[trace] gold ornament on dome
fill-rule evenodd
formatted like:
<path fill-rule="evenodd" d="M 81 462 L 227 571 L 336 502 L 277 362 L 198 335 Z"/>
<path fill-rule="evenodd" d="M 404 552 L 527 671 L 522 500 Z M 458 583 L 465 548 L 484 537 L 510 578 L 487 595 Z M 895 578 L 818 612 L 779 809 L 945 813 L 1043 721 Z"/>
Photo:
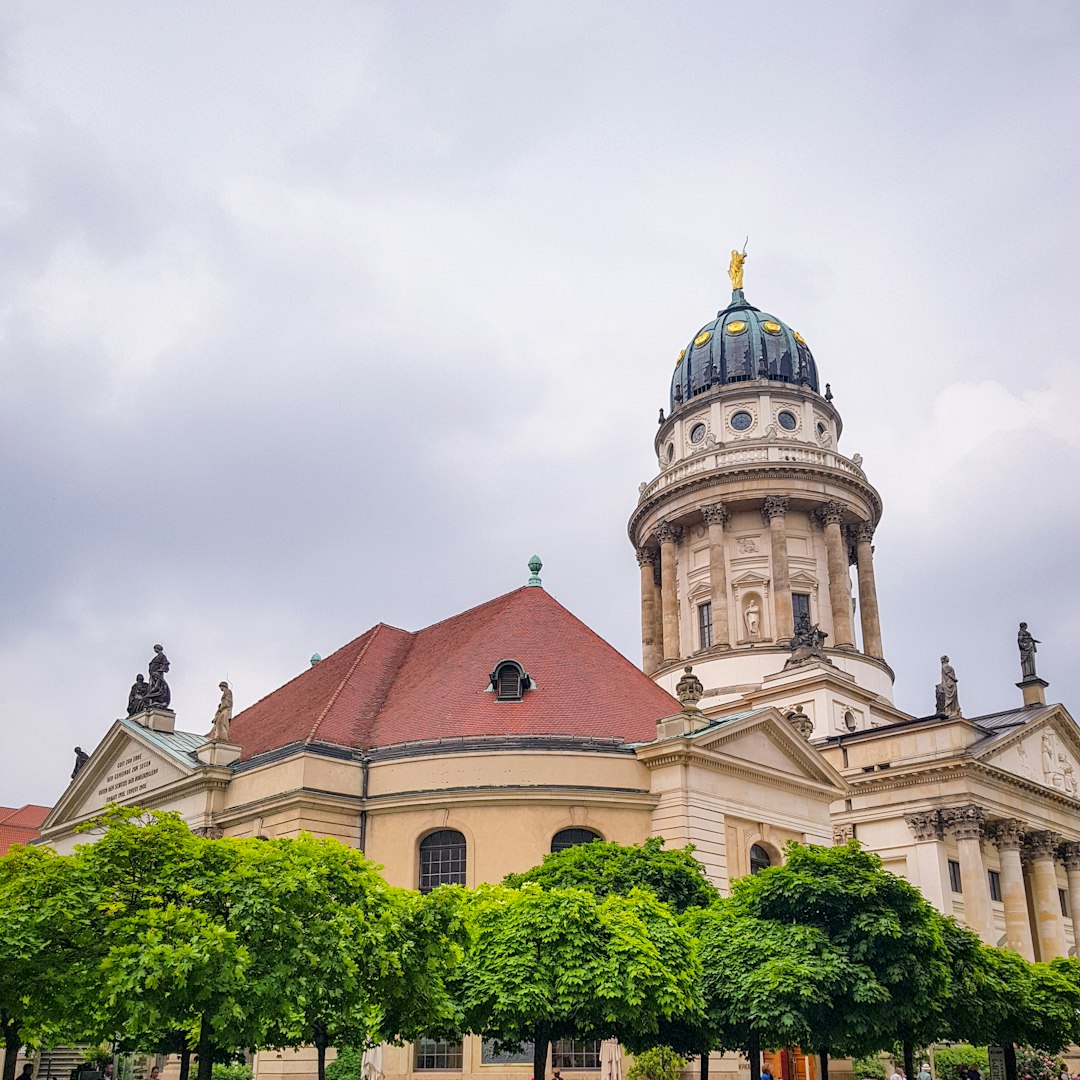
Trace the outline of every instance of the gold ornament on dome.
<path fill-rule="evenodd" d="M 733 321 L 728 323 L 725 329 L 731 334 L 738 334 L 742 332 L 746 329 L 746 323 L 742 321 Z"/>
<path fill-rule="evenodd" d="M 806 341 L 800 333 L 794 330 L 793 335 L 796 341 L 802 345 L 806 345 Z"/>
<path fill-rule="evenodd" d="M 779 334 L 781 330 L 781 325 L 774 321 L 765 321 L 763 324 L 764 329 L 771 334 Z"/>
<path fill-rule="evenodd" d="M 741 253 L 732 249 L 728 274 L 732 284 L 733 290 L 743 290 L 743 265 L 747 257 L 745 250 Z"/>
<path fill-rule="evenodd" d="M 684 349 L 680 350 L 675 367 L 682 363 L 683 359 L 684 359 L 686 350 Z"/>
<path fill-rule="evenodd" d="M 700 347 L 707 343 L 711 339 L 712 335 L 710 331 L 702 331 L 694 340 L 694 344 L 696 347 Z"/>

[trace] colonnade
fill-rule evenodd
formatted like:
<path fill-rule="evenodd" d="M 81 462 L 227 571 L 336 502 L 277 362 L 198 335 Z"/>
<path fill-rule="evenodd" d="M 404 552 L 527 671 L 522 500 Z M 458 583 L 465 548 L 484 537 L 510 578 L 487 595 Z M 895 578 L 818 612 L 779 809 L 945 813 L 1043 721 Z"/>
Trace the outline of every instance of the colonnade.
<path fill-rule="evenodd" d="M 906 816 L 917 842 L 942 842 L 947 835 L 956 841 L 966 924 L 989 944 L 996 944 L 998 936 L 995 926 L 989 884 L 989 870 L 983 858 L 983 841 L 990 842 L 997 848 L 999 859 L 999 880 L 1006 927 L 1005 945 L 1028 960 L 1034 960 L 1036 943 L 1041 961 L 1067 955 L 1071 946 L 1080 954 L 1080 846 L 1049 830 L 1030 827 L 1016 819 L 987 819 L 984 809 L 974 803 L 958 807 L 927 811 Z M 1059 893 L 1057 862 L 1064 862 L 1067 876 L 1068 909 L 1072 917 L 1072 942 L 1068 942 Z"/>
<path fill-rule="evenodd" d="M 863 649 L 867 655 L 883 659 L 872 549 L 873 525 L 866 521 L 844 527 L 843 520 L 848 508 L 834 500 L 819 505 L 810 516 L 823 529 L 827 552 L 829 600 L 833 626 L 831 647 L 854 648 L 855 640 L 852 597 L 848 567 L 853 558 L 857 568 Z M 676 577 L 678 547 L 685 535 L 682 526 L 661 520 L 652 532 L 657 547 L 641 547 L 636 551 L 641 574 L 643 666 L 647 674 L 682 659 Z M 761 503 L 761 513 L 769 535 L 775 642 L 785 645 L 792 637 L 794 626 L 786 527 L 790 500 L 782 496 L 768 496 Z M 708 533 L 713 647 L 731 648 L 735 619 L 729 609 L 725 533 L 731 518 L 730 509 L 719 501 L 700 508 Z"/>

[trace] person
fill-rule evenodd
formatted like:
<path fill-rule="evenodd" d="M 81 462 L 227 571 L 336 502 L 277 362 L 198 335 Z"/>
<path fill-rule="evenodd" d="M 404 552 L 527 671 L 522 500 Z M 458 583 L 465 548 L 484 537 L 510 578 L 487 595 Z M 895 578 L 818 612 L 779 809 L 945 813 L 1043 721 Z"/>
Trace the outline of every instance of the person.
<path fill-rule="evenodd" d="M 923 1062 L 920 1069 L 918 1080 L 933 1080 L 929 1062 Z"/>
<path fill-rule="evenodd" d="M 967 1066 L 961 1064 L 957 1071 L 958 1080 L 970 1080 Z"/>
<path fill-rule="evenodd" d="M 906 1080 L 903 1067 L 899 1065 L 894 1065 L 894 1071 L 889 1080 Z"/>
<path fill-rule="evenodd" d="M 150 1080 L 160 1080 L 160 1071 L 159 1067 L 155 1065 L 151 1068 L 150 1075 Z"/>
<path fill-rule="evenodd" d="M 983 1071 L 975 1064 L 971 1064 L 968 1069 L 968 1074 L 969 1080 L 983 1080 Z"/>
<path fill-rule="evenodd" d="M 774 1080 L 771 1068 L 766 1064 L 762 1066 L 760 1073 L 761 1080 Z"/>
<path fill-rule="evenodd" d="M 25 1063 L 20 1076 L 20 1080 L 32 1080 L 33 1067 L 31 1063 Z"/>
<path fill-rule="evenodd" d="M 552 1076 L 553 1080 L 562 1080 L 561 1075 L 561 1069 L 557 1067 L 552 1069 Z"/>

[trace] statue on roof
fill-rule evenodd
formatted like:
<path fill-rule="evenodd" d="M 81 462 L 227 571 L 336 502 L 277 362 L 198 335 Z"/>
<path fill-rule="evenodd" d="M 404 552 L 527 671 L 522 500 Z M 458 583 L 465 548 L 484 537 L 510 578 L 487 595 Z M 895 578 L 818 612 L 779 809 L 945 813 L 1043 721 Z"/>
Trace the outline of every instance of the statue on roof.
<path fill-rule="evenodd" d="M 80 771 L 89 760 L 89 755 L 78 746 L 74 747 L 75 759 L 75 763 L 73 771 L 70 779 L 74 780 Z"/>
<path fill-rule="evenodd" d="M 233 710 L 233 694 L 227 682 L 223 681 L 218 684 L 222 692 L 221 699 L 214 716 L 210 739 L 214 742 L 228 742 Z"/>
<path fill-rule="evenodd" d="M 1028 629 L 1028 624 L 1024 622 L 1019 623 L 1018 640 L 1023 680 L 1037 678 L 1035 655 L 1037 651 L 1036 647 L 1040 642 L 1032 636 Z"/>
<path fill-rule="evenodd" d="M 685 709 L 696 709 L 704 693 L 704 688 L 700 678 L 693 673 L 692 666 L 685 666 L 683 675 L 676 685 L 676 695 Z"/>
<path fill-rule="evenodd" d="M 130 717 L 142 712 L 148 707 L 146 702 L 149 686 L 141 673 L 136 676 L 135 682 L 131 687 L 127 709 L 127 715 Z"/>
<path fill-rule="evenodd" d="M 817 624 L 811 624 L 808 612 L 802 612 L 796 620 L 790 644 L 792 656 L 785 662 L 785 668 L 803 663 L 811 659 L 815 659 L 828 664 L 832 663 L 824 652 L 824 643 L 829 634 L 821 630 Z"/>
<path fill-rule="evenodd" d="M 728 274 L 731 281 L 733 290 L 738 291 L 743 290 L 743 265 L 747 257 L 745 250 L 742 253 L 732 249 Z"/>
<path fill-rule="evenodd" d="M 947 655 L 942 655 L 941 660 L 941 681 L 936 688 L 936 695 L 937 715 L 949 718 L 958 718 L 962 715 L 958 697 L 958 679 Z"/>
<path fill-rule="evenodd" d="M 164 676 L 170 669 L 170 665 L 161 644 L 154 644 L 154 655 L 151 659 L 148 666 L 149 674 L 149 686 L 145 701 L 145 708 L 153 708 L 168 709 L 171 701 L 171 692 Z"/>

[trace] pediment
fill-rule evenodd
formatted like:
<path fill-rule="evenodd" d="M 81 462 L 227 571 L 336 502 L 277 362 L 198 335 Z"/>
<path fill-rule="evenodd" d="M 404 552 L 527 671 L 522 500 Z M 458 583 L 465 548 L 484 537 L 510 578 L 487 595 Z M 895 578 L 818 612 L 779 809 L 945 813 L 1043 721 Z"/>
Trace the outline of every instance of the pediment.
<path fill-rule="evenodd" d="M 995 740 L 975 756 L 986 764 L 1069 797 L 1080 798 L 1080 732 L 1069 716 L 1054 713 L 1017 729 Z"/>
<path fill-rule="evenodd" d="M 761 572 L 754 570 L 747 570 L 742 573 L 732 577 L 732 585 L 739 586 L 753 584 L 760 584 L 768 582 L 769 578 Z"/>
<path fill-rule="evenodd" d="M 194 772 L 197 765 L 187 759 L 186 747 L 191 738 L 184 733 L 169 734 L 149 733 L 133 722 L 121 720 L 116 722 L 58 801 L 43 826 L 47 830 L 65 822 L 81 820 L 92 816 L 111 802 L 138 805 L 139 799 Z"/>

